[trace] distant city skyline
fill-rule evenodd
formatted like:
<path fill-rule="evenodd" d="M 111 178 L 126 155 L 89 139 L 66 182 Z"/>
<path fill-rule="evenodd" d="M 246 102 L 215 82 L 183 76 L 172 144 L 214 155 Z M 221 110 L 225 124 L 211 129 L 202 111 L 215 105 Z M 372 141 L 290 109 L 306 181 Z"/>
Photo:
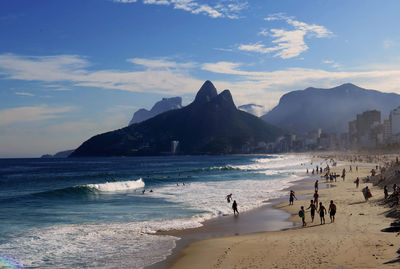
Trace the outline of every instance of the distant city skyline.
<path fill-rule="evenodd" d="M 328 88 L 349 82 L 362 87 L 387 92 L 400 93 L 400 16 L 400 2 L 395 0 L 381 1 L 366 0 L 288 1 L 256 0 L 252 1 L 232 0 L 134 0 L 40 1 L 3 0 L 0 4 L 0 151 L 0 157 L 37 157 L 44 154 L 75 148 L 93 135 L 127 126 L 134 112 L 140 108 L 149 108 L 164 97 L 182 96 L 184 105 L 190 103 L 205 80 L 211 80 L 219 91 L 230 89 L 237 106 L 252 103 L 264 106 L 265 110 L 273 108 L 284 93 L 309 87 Z"/>

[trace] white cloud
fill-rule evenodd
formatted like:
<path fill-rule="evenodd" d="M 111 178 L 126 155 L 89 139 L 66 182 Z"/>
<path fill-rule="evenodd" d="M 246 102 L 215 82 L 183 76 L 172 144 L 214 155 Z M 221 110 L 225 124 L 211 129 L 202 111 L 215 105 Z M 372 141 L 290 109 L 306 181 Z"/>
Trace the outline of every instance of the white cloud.
<path fill-rule="evenodd" d="M 131 58 L 133 59 L 129 59 L 126 61 L 139 65 L 141 65 L 147 68 L 151 69 L 178 68 L 189 68 L 194 67 L 194 63 L 180 63 L 173 61 L 169 61 L 166 59 L 157 59 L 137 58 Z"/>
<path fill-rule="evenodd" d="M 208 4 L 203 0 L 143 0 L 142 3 L 146 5 L 161 5 L 170 6 L 176 9 L 183 10 L 189 12 L 193 14 L 202 14 L 214 18 L 226 18 L 235 19 L 239 17 L 239 13 L 248 6 L 247 1 L 239 0 L 220 0 L 216 1 L 213 5 Z M 114 0 L 114 2 L 123 3 L 134 3 L 138 0 Z"/>
<path fill-rule="evenodd" d="M 322 62 L 325 64 L 327 64 L 331 66 L 332 66 L 332 67 L 337 69 L 341 67 L 341 65 L 335 61 L 333 60 L 323 60 Z"/>
<path fill-rule="evenodd" d="M 166 58 L 154 59 L 139 58 L 129 59 L 132 63 L 142 66 L 145 70 L 136 71 L 126 70 L 99 70 L 93 71 L 89 70 L 90 63 L 83 57 L 63 55 L 65 56 L 40 57 L 20 56 L 8 54 L 0 56 L 0 71 L 4 78 L 44 82 L 59 88 L 62 83 L 72 84 L 72 86 L 92 87 L 137 92 L 156 93 L 169 96 L 174 95 L 193 95 L 196 91 L 208 77 L 198 78 L 190 73 L 201 70 L 233 77 L 217 80 L 213 80 L 219 89 L 231 89 L 234 97 L 238 104 L 252 103 L 256 100 L 267 108 L 270 108 L 278 102 L 280 96 L 287 91 L 305 88 L 310 86 L 321 87 L 330 87 L 344 83 L 351 82 L 369 88 L 385 91 L 394 91 L 400 93 L 400 66 L 383 66 L 377 65 L 346 71 L 329 71 L 321 69 L 303 68 L 290 68 L 268 72 L 262 71 L 248 71 L 245 66 L 238 62 L 212 62 L 203 64 L 171 61 Z M 324 63 L 333 65 L 338 64 L 331 59 L 327 59 Z"/>
<path fill-rule="evenodd" d="M 274 56 L 284 59 L 292 58 L 298 56 L 309 48 L 305 42 L 305 38 L 309 38 L 313 37 L 318 38 L 325 38 L 333 34 L 325 27 L 313 24 L 309 24 L 296 20 L 291 17 L 288 17 L 280 13 L 264 18 L 268 21 L 284 20 L 289 25 L 293 27 L 293 30 L 277 29 L 270 29 L 269 33 L 265 28 L 258 35 L 269 36 L 273 38 L 272 42 L 275 46 L 268 47 L 260 42 L 253 44 L 242 44 L 238 46 L 238 50 L 254 52 L 266 54 L 273 52 L 275 52 Z"/>
<path fill-rule="evenodd" d="M 24 96 L 28 96 L 31 97 L 36 96 L 34 94 L 26 92 L 15 92 L 16 95 Z"/>
<path fill-rule="evenodd" d="M 27 122 L 38 121 L 62 117 L 63 113 L 69 112 L 74 108 L 69 106 L 59 107 L 49 107 L 45 105 L 38 106 L 29 106 L 12 108 L 0 110 L 0 126 L 15 123 Z"/>

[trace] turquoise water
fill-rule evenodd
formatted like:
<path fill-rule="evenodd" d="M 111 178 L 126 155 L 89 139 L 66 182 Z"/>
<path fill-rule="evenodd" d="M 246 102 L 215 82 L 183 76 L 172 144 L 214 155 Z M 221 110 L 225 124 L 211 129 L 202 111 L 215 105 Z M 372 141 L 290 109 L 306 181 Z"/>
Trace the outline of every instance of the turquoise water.
<path fill-rule="evenodd" d="M 202 221 L 225 214 L 232 214 L 230 205 L 225 199 L 226 194 L 233 193 L 233 198 L 237 200 L 243 212 L 261 205 L 263 201 L 283 195 L 281 190 L 300 178 L 306 168 L 303 164 L 308 161 L 298 156 L 199 156 L 119 158 L 39 159 L 0 159 L 0 257 L 11 259 L 29 268 L 75 268 L 86 267 L 107 268 L 122 267 L 139 268 L 161 260 L 170 253 L 178 237 L 151 235 L 157 230 L 180 229 L 200 226 Z"/>

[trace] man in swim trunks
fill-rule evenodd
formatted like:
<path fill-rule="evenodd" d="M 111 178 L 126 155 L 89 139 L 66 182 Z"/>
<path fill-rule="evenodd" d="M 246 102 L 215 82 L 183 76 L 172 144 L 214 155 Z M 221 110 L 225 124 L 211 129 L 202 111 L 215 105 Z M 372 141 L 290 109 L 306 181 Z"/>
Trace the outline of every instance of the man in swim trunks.
<path fill-rule="evenodd" d="M 315 214 L 316 208 L 316 207 L 313 200 L 310 201 L 310 206 L 306 209 L 309 210 L 307 209 L 312 209 L 310 210 L 311 214 L 311 217 L 312 221 L 310 222 L 313 222 Z"/>
<path fill-rule="evenodd" d="M 325 224 L 325 217 L 324 217 L 327 212 L 326 213 L 326 209 L 322 204 L 322 202 L 320 202 L 319 205 L 319 212 L 321 223 L 322 224 L 320 225 Z"/>
<path fill-rule="evenodd" d="M 335 220 L 336 209 L 336 205 L 333 203 L 333 199 L 332 201 L 331 199 L 330 204 L 328 211 L 330 214 L 330 218 L 332 224 Z"/>

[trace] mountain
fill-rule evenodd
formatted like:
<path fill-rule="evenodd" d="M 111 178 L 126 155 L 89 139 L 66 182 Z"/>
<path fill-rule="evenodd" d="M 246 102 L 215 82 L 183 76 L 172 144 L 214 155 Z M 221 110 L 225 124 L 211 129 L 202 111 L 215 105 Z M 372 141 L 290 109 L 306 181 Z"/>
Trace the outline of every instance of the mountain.
<path fill-rule="evenodd" d="M 308 88 L 304 90 L 294 91 L 288 93 L 282 96 L 277 106 L 260 118 L 267 122 L 297 133 L 303 133 L 320 128 L 326 132 L 348 132 L 348 122 L 355 119 L 356 115 L 365 111 L 375 109 L 381 111 L 383 118 L 387 118 L 390 111 L 400 105 L 400 95 L 393 93 L 385 93 L 374 90 L 370 90 L 364 89 L 352 84 L 348 83 L 329 89 Z"/>
<path fill-rule="evenodd" d="M 268 142 L 273 141 L 283 132 L 278 128 L 271 125 L 252 115 L 237 109 L 233 101 L 230 91 L 226 90 L 219 94 L 214 86 L 210 81 L 206 81 L 198 92 L 193 102 L 187 106 L 180 109 L 165 112 L 143 122 L 134 124 L 124 128 L 92 137 L 71 154 L 71 157 L 94 156 L 125 156 L 158 155 L 171 151 L 171 145 L 179 145 L 179 154 L 226 154 L 241 153 L 243 145 L 255 145 L 259 142 Z"/>
<path fill-rule="evenodd" d="M 258 117 L 262 116 L 262 115 L 265 111 L 263 106 L 251 103 L 252 104 L 247 104 L 239 106 L 238 109 L 239 109 L 246 112 L 254 115 Z"/>
<path fill-rule="evenodd" d="M 66 158 L 75 150 L 67 150 L 65 151 L 57 152 L 57 153 L 53 155 L 49 154 L 42 155 L 41 158 Z"/>
<path fill-rule="evenodd" d="M 129 124 L 130 125 L 144 121 L 157 115 L 170 110 L 182 108 L 182 98 L 180 97 L 173 97 L 171 98 L 164 98 L 160 101 L 159 101 L 152 107 L 150 111 L 146 109 L 140 109 L 134 113 L 133 117 Z"/>

